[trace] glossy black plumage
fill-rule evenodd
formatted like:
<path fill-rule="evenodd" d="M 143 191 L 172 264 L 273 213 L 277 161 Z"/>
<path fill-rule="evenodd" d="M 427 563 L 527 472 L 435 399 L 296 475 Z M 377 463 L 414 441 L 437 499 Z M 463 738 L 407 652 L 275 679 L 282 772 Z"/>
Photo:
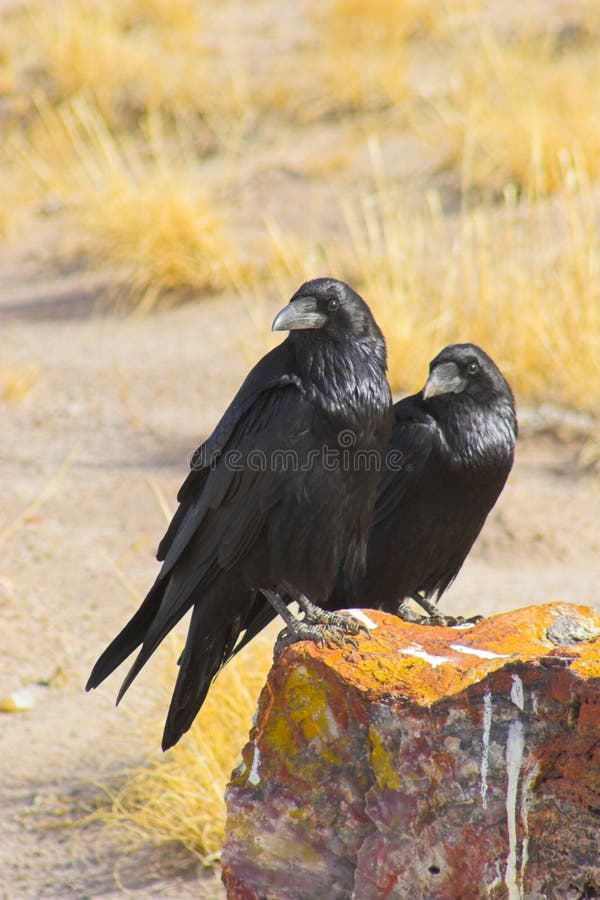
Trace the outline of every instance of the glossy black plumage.
<path fill-rule="evenodd" d="M 151 654 L 180 618 L 194 607 L 163 738 L 163 749 L 172 745 L 190 727 L 217 672 L 231 654 L 240 634 L 246 628 L 257 590 L 293 589 L 320 605 L 330 596 L 337 576 L 350 585 L 364 568 L 367 538 L 378 481 L 377 468 L 328 467 L 324 455 L 340 454 L 341 435 L 352 434 L 351 454 L 361 451 L 385 452 L 391 423 L 391 400 L 385 373 L 385 342 L 365 302 L 348 286 L 332 279 L 316 279 L 303 285 L 276 319 L 273 328 L 292 329 L 287 339 L 256 364 L 210 438 L 196 451 L 191 470 L 178 495 L 180 505 L 160 545 L 157 557 L 164 562 L 155 583 L 137 612 L 96 662 L 86 689 L 94 688 L 141 644 L 141 649 L 118 695 L 120 699 Z"/>
<path fill-rule="evenodd" d="M 445 348 L 430 364 L 430 377 L 424 390 L 395 404 L 394 419 L 385 469 L 380 482 L 368 547 L 368 561 L 365 575 L 355 580 L 349 592 L 340 591 L 336 602 L 397 612 L 401 601 L 419 595 L 437 600 L 454 580 L 503 488 L 513 463 L 517 426 L 513 396 L 510 387 L 491 358 L 480 348 L 472 344 L 458 344 Z M 436 373 L 456 367 L 455 390 L 445 390 L 451 383 L 438 378 L 438 384 L 428 392 L 427 386 L 435 383 Z"/>
<path fill-rule="evenodd" d="M 413 598 L 431 612 L 427 598 L 437 600 L 455 578 L 503 488 L 513 463 L 517 426 L 512 390 L 491 358 L 475 344 L 456 344 L 445 348 L 430 364 L 430 376 L 423 390 L 396 403 L 390 441 L 382 469 L 368 545 L 366 572 L 344 587 L 340 580 L 324 608 L 331 610 L 356 607 L 380 609 L 416 620 L 404 601 Z M 272 609 L 258 597 L 240 649 L 273 618 Z"/>

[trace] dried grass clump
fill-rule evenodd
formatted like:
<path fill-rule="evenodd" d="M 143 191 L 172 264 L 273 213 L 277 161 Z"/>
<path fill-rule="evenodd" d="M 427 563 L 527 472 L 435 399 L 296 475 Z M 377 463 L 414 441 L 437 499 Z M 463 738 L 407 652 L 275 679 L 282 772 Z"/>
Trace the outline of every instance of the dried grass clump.
<path fill-rule="evenodd" d="M 174 120 L 191 115 L 205 117 L 212 128 L 213 120 L 240 111 L 232 80 L 225 76 L 217 77 L 218 58 L 208 45 L 203 24 L 193 0 L 177 0 L 173 4 L 160 0 L 59 0 L 53 3 L 32 2 L 9 18 L 7 26 L 8 45 L 14 49 L 4 69 L 18 108 L 31 110 L 30 99 L 35 93 L 54 106 L 81 96 L 92 98 L 111 127 L 126 130 L 147 114 L 158 111 Z"/>
<path fill-rule="evenodd" d="M 317 41 L 320 47 L 315 66 L 323 70 L 322 92 L 329 94 L 329 106 L 356 111 L 366 111 L 392 105 L 401 105 L 418 93 L 411 76 L 411 62 L 439 49 L 438 45 L 450 39 L 477 14 L 482 5 L 481 0 L 460 0 L 454 3 L 438 2 L 434 0 L 335 0 L 330 5 L 315 9 Z"/>
<path fill-rule="evenodd" d="M 119 139 L 96 108 L 80 100 L 57 111 L 41 107 L 41 127 L 46 141 L 39 134 L 35 150 L 30 142 L 20 145 L 21 161 L 36 175 L 45 196 L 58 200 L 72 218 L 74 229 L 83 248 L 99 265 L 109 266 L 117 272 L 119 283 L 126 288 L 126 299 L 129 305 L 145 311 L 160 302 L 168 302 L 189 294 L 220 290 L 239 283 L 245 271 L 219 205 L 205 189 L 201 165 L 189 148 L 166 138 L 159 118 L 150 119 L 147 144 Z"/>
<path fill-rule="evenodd" d="M 600 129 L 594 111 L 597 105 L 600 80 L 600 44 L 596 42 L 560 50 L 555 36 L 547 35 L 527 40 L 503 40 L 489 31 L 482 30 L 474 45 L 455 69 L 446 98 L 436 106 L 440 117 L 438 126 L 430 122 L 422 132 L 425 139 L 448 147 L 448 163 L 461 169 L 464 186 L 490 187 L 501 190 L 508 182 L 526 190 L 547 193 L 560 190 L 563 180 L 563 156 L 568 154 L 582 161 L 589 176 L 595 179 L 600 173 Z"/>

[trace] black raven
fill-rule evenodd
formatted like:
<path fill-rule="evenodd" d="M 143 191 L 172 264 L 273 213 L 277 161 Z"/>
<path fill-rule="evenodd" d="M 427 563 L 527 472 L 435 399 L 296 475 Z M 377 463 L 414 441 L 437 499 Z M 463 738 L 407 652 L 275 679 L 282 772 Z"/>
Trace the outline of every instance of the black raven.
<path fill-rule="evenodd" d="M 117 703 L 154 650 L 188 610 L 194 608 L 163 735 L 163 750 L 173 745 L 191 725 L 217 672 L 232 654 L 260 592 L 284 618 L 283 644 L 302 637 L 318 641 L 341 639 L 360 630 L 357 620 L 319 609 L 331 594 L 337 576 L 348 588 L 364 570 L 368 532 L 373 511 L 381 459 L 388 442 L 392 416 L 391 399 L 386 373 L 385 341 L 366 303 L 351 287 L 335 279 L 319 278 L 303 284 L 273 322 L 273 330 L 290 330 L 289 336 L 254 367 L 209 439 L 195 453 L 190 472 L 177 496 L 180 504 L 157 552 L 163 566 L 142 605 L 97 661 L 85 689 L 95 688 L 141 644 L 141 649 L 119 692 Z M 295 619 L 282 596 L 298 601 L 305 619 Z"/>
<path fill-rule="evenodd" d="M 475 344 L 454 344 L 443 349 L 430 364 L 430 375 L 422 391 L 396 402 L 390 442 L 382 470 L 367 551 L 367 569 L 346 588 L 340 579 L 324 607 L 331 610 L 355 607 L 379 609 L 399 615 L 402 619 L 423 624 L 456 624 L 459 620 L 440 614 L 435 603 L 457 575 L 505 483 L 512 466 L 517 432 L 517 420 L 511 388 L 491 358 Z M 257 598 L 238 651 L 275 616 L 262 598 Z M 429 615 L 419 615 L 410 607 L 409 600 L 414 599 Z"/>
<path fill-rule="evenodd" d="M 454 624 L 453 619 L 439 614 L 435 604 L 457 575 L 504 486 L 513 463 L 518 428 L 512 389 L 491 358 L 478 346 L 468 343 L 447 346 L 430 362 L 430 374 L 422 391 L 395 404 L 391 438 L 380 483 L 368 546 L 366 573 L 353 581 L 350 592 L 341 587 L 333 606 L 360 605 L 396 613 L 406 620 L 437 624 Z M 407 598 L 412 598 L 429 614 L 426 618 L 411 610 Z"/>

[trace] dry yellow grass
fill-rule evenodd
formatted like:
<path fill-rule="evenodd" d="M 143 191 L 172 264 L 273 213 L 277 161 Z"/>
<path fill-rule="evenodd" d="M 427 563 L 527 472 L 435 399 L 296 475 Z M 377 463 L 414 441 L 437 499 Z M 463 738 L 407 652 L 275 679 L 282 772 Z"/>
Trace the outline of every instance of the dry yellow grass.
<path fill-rule="evenodd" d="M 488 30 L 481 29 L 473 45 L 454 69 L 447 98 L 436 105 L 440 119 L 437 126 L 430 120 L 422 132 L 426 140 L 449 147 L 449 163 L 462 171 L 464 186 L 503 188 L 508 183 L 539 192 L 554 192 L 562 185 L 562 157 L 567 153 L 583 161 L 590 177 L 595 178 L 600 174 L 600 130 L 594 110 L 598 104 L 600 77 L 600 47 L 596 41 L 562 51 L 553 35 L 507 42 Z"/>
<path fill-rule="evenodd" d="M 158 758 L 154 757 L 146 766 L 128 773 L 124 786 L 112 796 L 112 810 L 98 814 L 112 826 L 125 827 L 134 837 L 159 843 L 177 840 L 206 863 L 219 852 L 224 834 L 225 818 L 224 792 L 234 767 L 241 759 L 241 751 L 247 739 L 258 698 L 272 660 L 272 642 L 260 637 L 223 669 L 209 692 L 206 702 L 191 729 L 173 749 Z M 176 652 L 172 642 L 170 665 L 165 669 L 160 691 L 161 707 L 167 702 L 173 687 Z M 149 746 L 159 745 L 162 722 L 157 721 L 149 732 Z"/>
<path fill-rule="evenodd" d="M 334 102 L 355 111 L 389 104 L 392 97 L 396 100 L 403 99 L 409 93 L 407 60 L 405 42 L 420 21 L 419 9 L 425 5 L 417 0 L 399 4 L 380 0 L 368 5 L 360 0 L 336 0 L 326 12 L 320 11 L 318 22 L 322 42 L 321 57 L 328 93 Z M 406 15 L 399 15 L 401 5 Z"/>
<path fill-rule="evenodd" d="M 173 3 L 159 0 L 60 0 L 56 4 L 37 1 L 20 8 L 6 19 L 7 47 L 0 62 L 0 78 L 7 87 L 13 114 L 27 125 L 32 98 L 39 97 L 54 106 L 84 96 L 97 104 L 111 129 L 128 130 L 147 115 L 158 111 L 176 123 L 183 118 L 195 117 L 204 123 L 213 139 L 222 129 L 227 135 L 229 118 L 242 115 L 244 98 L 240 95 L 239 74 L 234 63 L 227 61 L 209 45 L 197 3 L 192 0 L 177 0 Z"/>
<path fill-rule="evenodd" d="M 327 30 L 340 41 L 357 43 L 364 48 L 400 53 L 402 43 L 418 36 L 445 40 L 481 14 L 484 5 L 483 0 L 407 0 L 334 0 L 319 15 L 319 19 Z"/>
<path fill-rule="evenodd" d="M 377 194 L 365 196 L 359 205 L 343 204 L 350 239 L 320 249 L 272 230 L 273 257 L 283 291 L 317 272 L 346 277 L 362 289 L 387 337 L 390 380 L 396 389 L 416 390 L 425 378 L 427 362 L 447 343 L 469 341 L 479 343 L 498 361 L 521 398 L 536 402 L 546 400 L 594 413 L 600 402 L 600 238 L 596 223 L 597 200 L 584 171 L 566 159 L 560 198 L 552 204 L 506 192 L 501 209 L 465 207 L 460 216 L 445 215 L 435 194 L 422 214 L 407 214 L 390 187 L 381 182 Z"/>
<path fill-rule="evenodd" d="M 121 284 L 126 285 L 126 302 L 140 311 L 147 311 L 160 301 L 167 302 L 170 292 L 178 291 L 178 298 L 240 284 L 245 271 L 219 205 L 205 190 L 201 170 L 189 149 L 166 138 L 160 117 L 150 118 L 146 144 L 117 137 L 110 129 L 98 109 L 80 99 L 56 111 L 46 105 L 40 107 L 40 131 L 34 148 L 30 142 L 20 144 L 21 161 L 37 179 L 44 194 L 60 201 L 71 217 L 78 242 L 98 264 L 116 269 Z"/>
<path fill-rule="evenodd" d="M 398 385 L 444 342 L 468 332 L 500 356 L 523 395 L 536 400 L 549 391 L 556 400 L 592 409 L 595 389 L 582 390 L 586 372 L 590 382 L 597 370 L 597 291 L 598 241 L 593 222 L 593 181 L 600 173 L 600 131 L 595 113 L 600 72 L 598 13 L 592 2 L 565 13 L 564 25 L 577 27 L 565 43 L 554 18 L 524 14 L 496 32 L 481 0 L 437 4 L 430 0 L 333 0 L 327 7 L 312 8 L 311 20 L 317 27 L 316 54 L 294 44 L 292 52 L 311 66 L 320 55 L 340 85 L 329 82 L 323 98 L 362 109 L 373 103 L 399 104 L 402 99 L 407 47 L 415 43 L 427 54 L 444 46 L 442 68 L 451 62 L 451 76 L 439 87 L 446 99 L 437 103 L 438 125 L 425 121 L 423 136 L 450 147 L 450 163 L 460 171 L 465 198 L 472 184 L 506 193 L 500 208 L 465 206 L 459 219 L 439 211 L 434 200 L 424 214 L 407 218 L 386 184 L 356 207 L 344 204 L 350 247 L 307 247 L 283 235 L 275 222 L 268 227 L 273 263 L 265 278 L 285 292 L 289 281 L 321 270 L 358 280 L 375 306 L 389 338 L 392 379 Z M 180 113 L 196 103 L 207 58 L 199 49 L 205 24 L 193 0 L 128 0 L 124 3 L 63 0 L 58 4 L 37 4 L 18 13 L 11 46 L 23 48 L 23 72 L 36 65 L 41 73 L 36 115 L 27 119 L 27 134 L 20 142 L 21 168 L 36 174 L 44 196 L 61 201 L 90 254 L 101 264 L 113 267 L 127 282 L 130 302 L 144 310 L 158 302 L 232 286 L 245 290 L 265 280 L 262 263 L 244 264 L 218 203 L 206 190 L 197 133 L 178 126 Z M 138 95 L 145 122 L 128 135 L 112 127 L 110 117 L 131 102 L 122 91 Z M 1 61 L 3 83 L 18 84 L 13 54 L 6 50 Z M 548 375 L 546 354 L 551 351 L 561 361 L 559 378 Z M 561 195 L 554 210 L 543 203 L 549 191 Z M 509 182 L 525 192 L 519 201 L 505 186 Z M 173 90 L 161 79 L 180 78 Z M 95 94 L 97 102 L 82 98 L 82 91 Z"/>
<path fill-rule="evenodd" d="M 416 93 L 410 64 L 429 52 L 439 52 L 439 42 L 445 42 L 477 14 L 483 5 L 481 0 L 459 0 L 455 2 L 435 2 L 429 0 L 335 0 L 330 4 L 313 7 L 319 51 L 314 63 L 316 68 L 323 72 L 326 97 L 322 101 L 323 111 L 339 106 L 357 111 L 402 104 Z"/>

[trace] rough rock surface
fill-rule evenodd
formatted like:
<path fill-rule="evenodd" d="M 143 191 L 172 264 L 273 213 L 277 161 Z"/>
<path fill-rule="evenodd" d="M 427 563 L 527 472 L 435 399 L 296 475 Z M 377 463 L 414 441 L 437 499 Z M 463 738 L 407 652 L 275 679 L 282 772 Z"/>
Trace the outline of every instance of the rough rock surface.
<path fill-rule="evenodd" d="M 288 647 L 274 665 L 260 699 L 255 724 L 227 792 L 228 820 L 222 863 L 228 897 L 241 900 L 411 898 L 578 898 L 600 896 L 600 616 L 587 607 L 555 603 L 493 616 L 470 628 L 432 628 L 408 624 L 382 613 L 367 611 L 371 638 L 360 637 L 359 648 L 321 650 L 307 642 Z"/>

